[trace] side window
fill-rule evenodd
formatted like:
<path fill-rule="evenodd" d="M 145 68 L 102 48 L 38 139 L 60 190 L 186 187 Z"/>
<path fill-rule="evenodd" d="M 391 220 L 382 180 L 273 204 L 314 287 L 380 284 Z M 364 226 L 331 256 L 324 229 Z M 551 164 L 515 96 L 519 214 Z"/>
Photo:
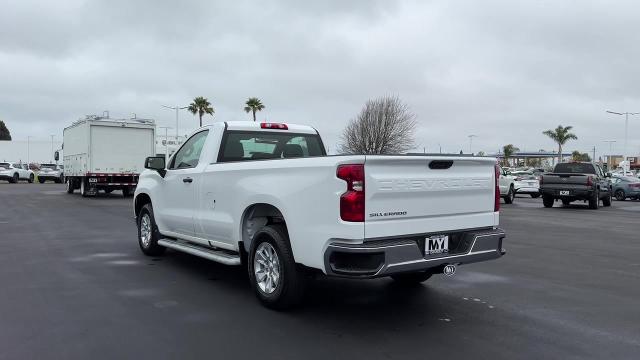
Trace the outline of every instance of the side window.
<path fill-rule="evenodd" d="M 192 137 L 188 139 L 175 155 L 172 160 L 169 169 L 175 169 L 192 168 L 197 166 L 208 132 L 208 130 L 205 130 L 193 135 Z"/>

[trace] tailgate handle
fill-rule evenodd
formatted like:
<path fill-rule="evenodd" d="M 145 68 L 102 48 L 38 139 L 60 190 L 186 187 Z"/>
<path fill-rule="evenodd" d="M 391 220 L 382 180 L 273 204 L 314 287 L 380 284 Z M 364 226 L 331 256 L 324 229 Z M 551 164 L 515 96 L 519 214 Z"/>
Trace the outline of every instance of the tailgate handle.
<path fill-rule="evenodd" d="M 429 164 L 429 168 L 432 169 L 447 169 L 451 167 L 454 161 L 450 160 L 432 160 Z"/>

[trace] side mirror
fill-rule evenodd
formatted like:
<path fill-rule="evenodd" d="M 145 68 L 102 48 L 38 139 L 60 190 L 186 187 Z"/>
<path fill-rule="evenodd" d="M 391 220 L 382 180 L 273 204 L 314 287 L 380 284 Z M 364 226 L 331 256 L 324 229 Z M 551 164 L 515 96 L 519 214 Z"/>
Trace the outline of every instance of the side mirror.
<path fill-rule="evenodd" d="M 155 156 L 157 157 L 147 157 L 145 161 L 145 168 L 148 169 L 157 171 L 162 177 L 164 177 L 166 173 L 166 169 L 165 158 L 164 156 L 159 157 Z"/>
<path fill-rule="evenodd" d="M 55 161 L 58 161 L 59 159 L 59 152 L 57 151 L 54 152 L 54 157 Z"/>

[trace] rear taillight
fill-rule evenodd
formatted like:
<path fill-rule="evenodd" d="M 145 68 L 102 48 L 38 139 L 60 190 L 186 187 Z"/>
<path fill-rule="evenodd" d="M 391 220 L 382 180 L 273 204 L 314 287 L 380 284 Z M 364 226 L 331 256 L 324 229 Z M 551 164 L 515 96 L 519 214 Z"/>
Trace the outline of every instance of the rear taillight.
<path fill-rule="evenodd" d="M 589 175 L 587 178 L 587 186 L 592 186 L 593 184 L 592 179 Z"/>
<path fill-rule="evenodd" d="M 342 220 L 352 222 L 363 222 L 365 215 L 365 189 L 364 168 L 364 164 L 349 164 L 345 165 L 339 165 L 337 169 L 337 177 L 347 182 L 347 191 L 340 196 L 340 215 Z"/>
<path fill-rule="evenodd" d="M 543 175 L 540 175 L 539 178 L 539 184 L 542 185 L 543 183 Z"/>
<path fill-rule="evenodd" d="M 500 208 L 500 192 L 499 185 L 500 169 L 497 163 L 495 166 L 495 197 L 494 208 L 494 212 L 498 212 Z"/>

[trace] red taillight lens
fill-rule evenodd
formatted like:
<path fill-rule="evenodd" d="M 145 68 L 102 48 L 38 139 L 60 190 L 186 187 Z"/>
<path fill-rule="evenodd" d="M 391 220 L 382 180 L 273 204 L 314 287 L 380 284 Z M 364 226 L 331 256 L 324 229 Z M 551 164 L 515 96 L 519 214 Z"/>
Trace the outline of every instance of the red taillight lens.
<path fill-rule="evenodd" d="M 587 186 L 592 186 L 593 184 L 592 179 L 589 175 L 587 178 Z"/>
<path fill-rule="evenodd" d="M 364 222 L 365 212 L 365 191 L 364 168 L 364 164 L 350 164 L 346 165 L 340 165 L 337 169 L 337 177 L 347 182 L 347 191 L 341 195 L 340 202 L 340 215 L 342 220 L 352 222 Z"/>
<path fill-rule="evenodd" d="M 261 123 L 260 125 L 262 129 L 271 129 L 284 130 L 288 130 L 288 126 L 286 124 L 278 123 Z"/>
<path fill-rule="evenodd" d="M 500 192 L 499 185 L 500 169 L 497 163 L 495 166 L 495 195 L 494 212 L 498 212 L 500 208 Z"/>

